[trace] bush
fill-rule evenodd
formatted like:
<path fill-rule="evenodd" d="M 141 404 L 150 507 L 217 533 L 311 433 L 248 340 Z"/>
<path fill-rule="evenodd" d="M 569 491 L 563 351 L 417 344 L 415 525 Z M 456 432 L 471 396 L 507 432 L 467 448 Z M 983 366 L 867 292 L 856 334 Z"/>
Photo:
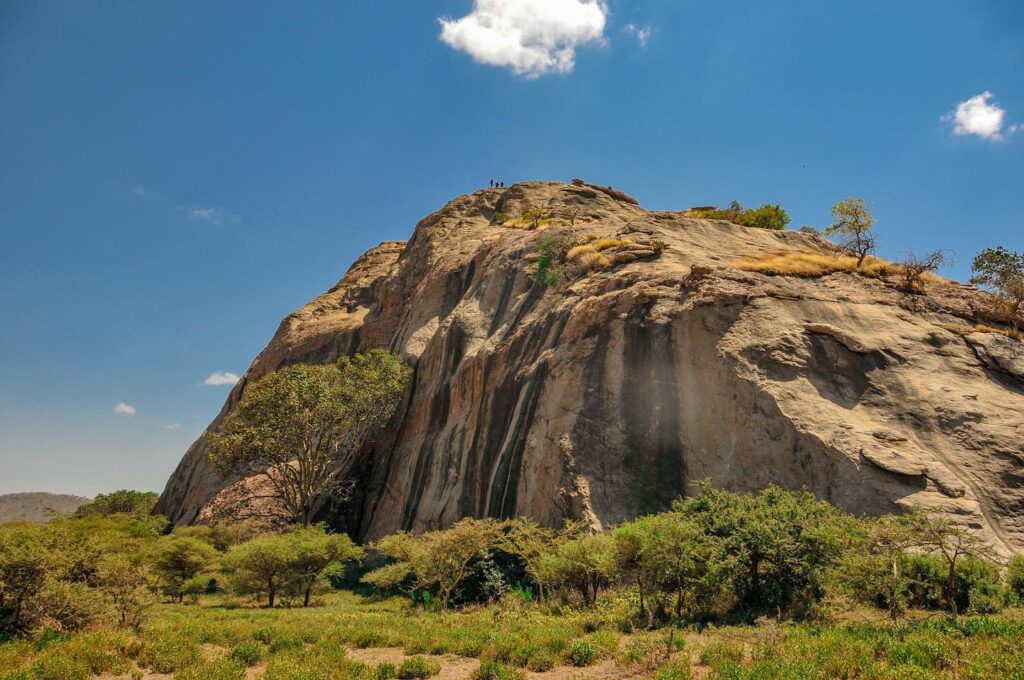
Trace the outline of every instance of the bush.
<path fill-rule="evenodd" d="M 396 673 L 396 677 L 402 680 L 428 678 L 438 674 L 441 670 L 439 662 L 420 656 L 415 656 L 405 659 L 398 667 Z"/>
<path fill-rule="evenodd" d="M 242 680 L 245 676 L 245 668 L 234 660 L 230 659 L 219 659 L 201 663 L 184 669 L 175 673 L 174 680 Z"/>
<path fill-rule="evenodd" d="M 1009 561 L 1007 565 L 1005 577 L 1006 585 L 1019 603 L 1024 601 L 1024 555 L 1014 555 Z"/>
<path fill-rule="evenodd" d="M 791 220 L 787 212 L 779 204 L 765 204 L 756 209 L 744 211 L 735 221 L 744 226 L 775 230 L 784 230 Z"/>
<path fill-rule="evenodd" d="M 597 652 L 590 642 L 586 640 L 577 640 L 570 645 L 565 655 L 565 660 L 568 665 L 579 667 L 591 665 L 597 658 Z"/>
<path fill-rule="evenodd" d="M 230 650 L 228 654 L 229 658 L 247 667 L 255 666 L 261 661 L 265 653 L 265 648 L 261 643 L 255 640 L 237 642 Z"/>
<path fill-rule="evenodd" d="M 525 680 L 525 674 L 520 670 L 499 662 L 493 661 L 483 661 L 480 666 L 473 674 L 473 680 Z"/>
<path fill-rule="evenodd" d="M 684 661 L 671 661 L 657 670 L 653 680 L 688 680 L 692 677 L 691 672 L 690 665 Z"/>
<path fill-rule="evenodd" d="M 397 677 L 397 668 L 393 663 L 384 662 L 377 665 L 374 671 L 374 680 L 391 680 Z"/>

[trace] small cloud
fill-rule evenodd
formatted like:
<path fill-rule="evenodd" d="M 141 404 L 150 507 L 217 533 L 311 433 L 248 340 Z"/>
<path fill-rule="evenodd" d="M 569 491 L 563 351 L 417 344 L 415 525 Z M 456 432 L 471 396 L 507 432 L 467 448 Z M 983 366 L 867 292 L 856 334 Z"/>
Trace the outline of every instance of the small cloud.
<path fill-rule="evenodd" d="M 570 73 L 574 67 L 576 48 L 590 44 L 603 44 L 608 10 L 602 0 L 475 0 L 471 12 L 460 19 L 439 18 L 442 29 L 440 40 L 454 49 L 466 52 L 478 63 L 509 68 L 517 75 L 533 78 L 549 73 Z"/>
<path fill-rule="evenodd" d="M 959 103 L 955 110 L 943 116 L 942 120 L 953 124 L 953 134 L 958 136 L 971 135 L 992 141 L 1004 140 L 1003 127 L 1006 112 L 994 102 L 994 95 L 987 91 Z M 1012 134 L 1022 127 L 1015 124 L 1008 127 L 1008 133 Z"/>
<path fill-rule="evenodd" d="M 174 431 L 181 430 L 182 428 L 182 424 L 177 422 L 174 423 L 162 425 L 162 429 Z"/>
<path fill-rule="evenodd" d="M 122 402 L 118 402 L 113 408 L 113 412 L 117 414 L 132 416 L 136 415 L 136 408 L 128 403 Z"/>
<path fill-rule="evenodd" d="M 130 193 L 135 196 L 148 196 L 150 192 L 143 187 L 140 186 L 135 188 Z"/>
<path fill-rule="evenodd" d="M 233 373 L 224 371 L 217 371 L 212 373 L 204 380 L 203 384 L 209 386 L 215 386 L 234 385 L 240 380 L 239 376 Z"/>
<path fill-rule="evenodd" d="M 184 208 L 190 220 L 197 222 L 204 222 L 220 226 L 229 223 L 235 223 L 240 221 L 240 216 L 235 214 L 230 213 L 219 207 L 203 208 L 205 207 L 190 207 Z"/>
<path fill-rule="evenodd" d="M 645 47 L 651 35 L 652 30 L 650 26 L 638 26 L 633 23 L 629 23 L 624 27 L 623 31 L 633 36 L 638 42 L 641 47 Z"/>

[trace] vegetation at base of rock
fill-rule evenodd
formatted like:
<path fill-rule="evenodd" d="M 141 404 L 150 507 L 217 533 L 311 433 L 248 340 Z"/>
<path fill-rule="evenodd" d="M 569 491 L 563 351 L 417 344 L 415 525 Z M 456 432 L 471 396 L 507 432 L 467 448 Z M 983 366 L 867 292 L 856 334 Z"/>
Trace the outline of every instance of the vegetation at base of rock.
<path fill-rule="evenodd" d="M 786 211 L 778 204 L 765 204 L 755 209 L 746 209 L 737 201 L 733 201 L 726 209 L 706 208 L 692 209 L 686 212 L 689 216 L 701 219 L 709 219 L 724 220 L 744 226 L 776 230 L 784 230 L 792 220 Z"/>
<path fill-rule="evenodd" d="M 350 485 L 343 475 L 355 454 L 391 417 L 412 373 L 401 358 L 384 350 L 376 349 L 328 365 L 292 364 L 264 376 L 247 386 L 243 395 L 218 432 L 210 434 L 209 461 L 223 477 L 258 475 L 267 491 L 251 491 L 226 511 L 240 513 L 265 511 L 282 513 L 287 520 L 309 525 L 317 506 L 327 498 L 344 499 Z"/>

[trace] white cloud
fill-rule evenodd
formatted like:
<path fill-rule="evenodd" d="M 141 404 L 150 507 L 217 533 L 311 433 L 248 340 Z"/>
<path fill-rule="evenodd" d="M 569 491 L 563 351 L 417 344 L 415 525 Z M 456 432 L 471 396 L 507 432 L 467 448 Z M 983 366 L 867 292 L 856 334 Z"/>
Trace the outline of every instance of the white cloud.
<path fill-rule="evenodd" d="M 240 216 L 230 213 L 219 207 L 203 208 L 205 207 L 190 207 L 185 209 L 190 219 L 197 222 L 205 222 L 219 226 L 229 222 L 239 222 Z"/>
<path fill-rule="evenodd" d="M 129 404 L 122 401 L 117 403 L 113 408 L 114 413 L 123 415 L 132 416 L 136 415 L 136 408 Z"/>
<path fill-rule="evenodd" d="M 638 26 L 633 23 L 629 23 L 624 27 L 623 31 L 635 37 L 641 47 L 645 47 L 651 35 L 652 30 L 650 26 Z"/>
<path fill-rule="evenodd" d="M 160 426 L 164 429 L 167 430 L 177 431 L 182 429 L 182 424 L 177 422 L 173 423 Z"/>
<path fill-rule="evenodd" d="M 602 0 L 474 0 L 472 11 L 460 19 L 439 19 L 442 26 L 440 39 L 453 48 L 468 53 L 479 63 L 509 68 L 518 75 L 534 78 L 547 73 L 568 73 L 573 70 L 576 48 L 590 44 L 603 44 L 608 9 Z"/>
<path fill-rule="evenodd" d="M 211 386 L 235 385 L 239 380 L 239 376 L 233 373 L 224 371 L 217 371 L 210 374 L 204 381 L 204 385 Z"/>
<path fill-rule="evenodd" d="M 955 110 L 943 116 L 942 120 L 953 124 L 953 135 L 973 135 L 993 141 L 999 141 L 1004 138 L 1003 127 L 1006 112 L 994 102 L 994 95 L 987 91 L 959 103 Z M 1007 132 L 1011 134 L 1022 128 L 1019 125 L 1010 125 Z"/>

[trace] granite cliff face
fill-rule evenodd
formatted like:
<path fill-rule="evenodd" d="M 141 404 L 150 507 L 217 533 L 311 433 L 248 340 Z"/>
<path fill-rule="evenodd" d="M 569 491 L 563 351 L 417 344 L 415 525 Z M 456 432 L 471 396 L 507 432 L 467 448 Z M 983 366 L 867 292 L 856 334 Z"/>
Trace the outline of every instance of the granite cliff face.
<path fill-rule="evenodd" d="M 591 185 L 532 182 L 460 196 L 419 223 L 410 241 L 382 243 L 359 258 L 336 286 L 288 317 L 233 390 L 221 416 L 236 402 L 250 381 L 289 362 L 327 362 L 341 355 L 383 346 L 400 353 L 416 368 L 411 389 L 386 434 L 370 445 L 351 474 L 358 481 L 356 496 L 330 521 L 364 539 L 403 529 L 422 530 L 446 526 L 465 516 L 530 516 L 552 525 L 569 516 L 605 526 L 661 509 L 705 477 L 731 490 L 754 490 L 770 483 L 809 490 L 853 512 L 877 514 L 914 502 L 955 516 L 1007 547 L 1024 548 L 1024 353 L 1019 342 L 998 334 L 966 332 L 985 304 L 983 296 L 958 284 L 931 286 L 927 295 L 901 293 L 893 283 L 844 272 L 814 279 L 768 276 L 729 267 L 741 257 L 791 250 L 827 252 L 832 246 L 810 234 L 761 230 L 643 209 L 622 193 Z M 545 288 L 535 284 L 538 254 L 544 238 L 616 237 L 665 244 L 660 253 L 634 246 L 614 257 L 615 267 Z M 179 523 L 194 522 L 225 485 L 206 464 L 203 436 L 193 444 L 168 483 L 156 509 Z M 565 223 L 538 231 L 498 225 L 494 213 L 516 213 L 528 203 Z"/>

